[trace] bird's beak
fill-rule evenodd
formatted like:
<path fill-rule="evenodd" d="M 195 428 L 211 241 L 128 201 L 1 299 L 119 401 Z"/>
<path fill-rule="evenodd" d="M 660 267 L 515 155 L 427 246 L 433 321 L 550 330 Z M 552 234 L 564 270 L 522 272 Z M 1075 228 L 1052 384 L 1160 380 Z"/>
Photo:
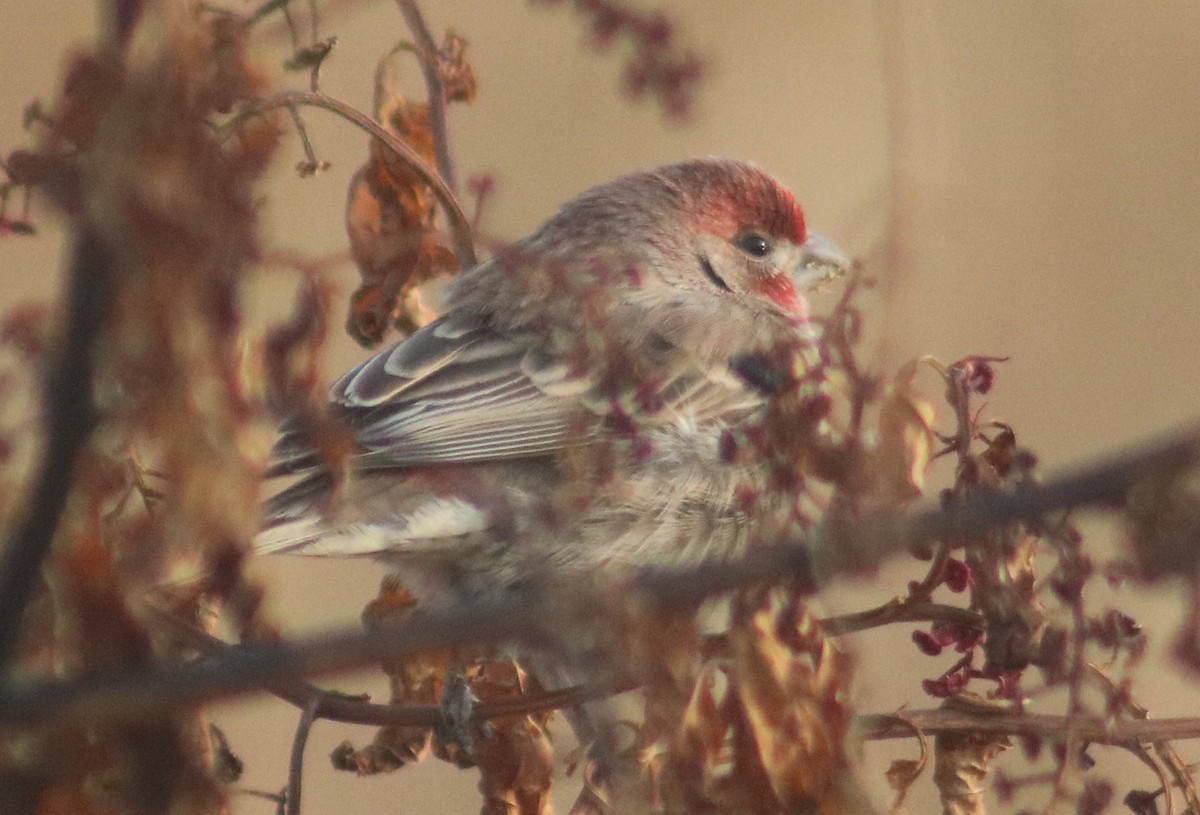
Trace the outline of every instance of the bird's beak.
<path fill-rule="evenodd" d="M 800 253 L 799 262 L 793 276 L 794 283 L 800 290 L 808 290 L 848 273 L 853 268 L 853 260 L 829 239 L 819 233 L 809 231 L 806 243 L 799 247 Z"/>

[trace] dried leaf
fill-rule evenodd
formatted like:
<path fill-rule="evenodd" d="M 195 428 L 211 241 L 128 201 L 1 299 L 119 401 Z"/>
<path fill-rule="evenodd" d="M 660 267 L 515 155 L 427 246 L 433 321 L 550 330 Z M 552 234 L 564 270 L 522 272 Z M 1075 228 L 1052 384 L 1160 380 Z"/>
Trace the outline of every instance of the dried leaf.
<path fill-rule="evenodd" d="M 484 796 L 483 815 L 547 815 L 551 812 L 550 797 L 554 773 L 553 753 L 545 728 L 551 713 L 500 717 L 472 730 L 473 758 L 481 773 L 480 789 Z M 511 661 L 493 660 L 476 666 L 470 679 L 471 690 L 482 701 L 494 701 L 541 690 L 540 686 Z"/>
<path fill-rule="evenodd" d="M 348 193 L 345 217 L 351 252 L 363 282 L 352 296 L 346 330 L 359 342 L 367 347 L 378 343 L 392 326 L 409 333 L 432 317 L 409 298 L 417 287 L 433 278 L 458 270 L 456 255 L 439 242 L 435 226 L 436 209 L 434 193 L 415 172 L 380 141 L 372 139 L 368 162 L 353 176 Z M 381 101 L 377 116 L 387 129 L 410 145 L 431 167 L 436 161 L 428 104 L 393 95 Z M 465 41 L 449 34 L 442 66 L 448 100 L 472 101 L 475 90 L 474 73 L 465 59 Z"/>
<path fill-rule="evenodd" d="M 932 429 L 934 411 L 931 404 L 912 395 L 906 387 L 897 385 L 888 389 L 879 410 L 879 443 L 875 454 L 878 482 L 875 486 L 875 499 L 885 504 L 901 503 L 920 496 L 924 490 L 925 474 L 935 449 L 935 439 Z"/>
<path fill-rule="evenodd" d="M 813 806 L 823 813 L 845 811 L 848 803 L 844 792 L 851 770 L 846 744 L 851 715 L 843 700 L 849 668 L 847 661 L 820 632 L 815 619 L 793 598 L 788 598 L 782 590 L 748 592 L 735 602 L 735 624 L 730 636 L 734 657 L 732 676 L 755 745 L 772 792 L 785 810 L 795 811 Z"/>
<path fill-rule="evenodd" d="M 976 733 L 939 734 L 935 740 L 935 762 L 933 775 L 946 815 L 985 815 L 983 796 L 987 788 L 987 780 L 992 760 L 1011 745 L 1008 736 L 1003 735 Z"/>
<path fill-rule="evenodd" d="M 351 769 L 361 775 L 389 772 L 423 759 L 429 753 L 433 730 L 425 727 L 389 725 L 378 730 L 371 744 L 361 751 L 352 751 L 346 743 L 335 754 L 335 765 L 342 769 Z M 420 653 L 385 661 L 383 667 L 391 686 L 391 703 L 398 705 L 437 705 L 441 700 L 450 654 L 443 651 Z M 382 582 L 379 594 L 363 612 L 364 626 L 371 628 L 410 614 L 416 605 L 416 598 L 394 578 L 388 577 Z"/>
<path fill-rule="evenodd" d="M 896 791 L 903 793 L 915 782 L 923 770 L 925 761 L 921 760 L 899 759 L 892 762 L 885 774 L 889 786 Z"/>

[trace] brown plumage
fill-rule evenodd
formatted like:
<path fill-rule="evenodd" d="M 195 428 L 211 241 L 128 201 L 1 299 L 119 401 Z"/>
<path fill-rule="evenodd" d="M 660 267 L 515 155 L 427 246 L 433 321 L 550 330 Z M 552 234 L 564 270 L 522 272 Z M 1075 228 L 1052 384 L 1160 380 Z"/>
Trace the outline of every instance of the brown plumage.
<path fill-rule="evenodd" d="M 257 548 L 265 552 L 370 556 L 393 561 L 417 593 L 480 589 L 541 576 L 602 573 L 631 565 L 679 563 L 733 555 L 753 544 L 762 525 L 791 511 L 793 500 L 762 456 L 729 456 L 727 431 L 755 421 L 770 398 L 730 366 L 747 355 L 793 358 L 800 368 L 812 346 L 803 298 L 796 291 L 837 268 L 842 259 L 807 233 L 802 213 L 788 190 L 751 164 L 704 158 L 625 176 L 580 194 L 533 234 L 458 278 L 448 292 L 445 316 L 355 367 L 332 386 L 331 403 L 361 445 L 346 479 L 333 478 L 299 432 L 287 431 L 277 446 L 273 474 L 302 476 L 269 502 Z"/>

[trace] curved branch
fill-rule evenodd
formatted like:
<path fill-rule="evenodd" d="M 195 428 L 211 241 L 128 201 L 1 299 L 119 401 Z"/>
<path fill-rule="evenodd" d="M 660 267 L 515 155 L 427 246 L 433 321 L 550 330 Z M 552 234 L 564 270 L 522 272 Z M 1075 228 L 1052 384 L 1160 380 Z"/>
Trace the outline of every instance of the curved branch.
<path fill-rule="evenodd" d="M 319 697 L 314 697 L 304 706 L 294 737 L 289 766 L 288 784 L 286 789 L 284 809 L 285 815 L 300 815 L 301 805 L 304 754 L 310 732 L 313 724 L 320 716 L 323 699 Z"/>
<path fill-rule="evenodd" d="M 413 148 L 387 130 L 383 125 L 346 103 L 319 91 L 302 91 L 292 90 L 282 92 L 257 101 L 247 110 L 242 111 L 221 126 L 218 135 L 222 139 L 247 120 L 275 109 L 305 106 L 320 108 L 340 116 L 381 141 L 391 150 L 431 188 L 447 216 L 459 263 L 464 271 L 477 264 L 470 222 L 449 185 Z"/>

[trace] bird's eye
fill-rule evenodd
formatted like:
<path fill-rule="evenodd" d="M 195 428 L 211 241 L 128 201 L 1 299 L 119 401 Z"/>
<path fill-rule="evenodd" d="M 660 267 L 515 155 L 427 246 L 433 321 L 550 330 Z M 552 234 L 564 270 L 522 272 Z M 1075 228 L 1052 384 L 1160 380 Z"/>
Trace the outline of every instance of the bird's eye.
<path fill-rule="evenodd" d="M 753 232 L 741 233 L 733 239 L 733 244 L 747 254 L 755 258 L 764 258 L 771 252 L 772 246 L 770 241 L 761 234 Z"/>

